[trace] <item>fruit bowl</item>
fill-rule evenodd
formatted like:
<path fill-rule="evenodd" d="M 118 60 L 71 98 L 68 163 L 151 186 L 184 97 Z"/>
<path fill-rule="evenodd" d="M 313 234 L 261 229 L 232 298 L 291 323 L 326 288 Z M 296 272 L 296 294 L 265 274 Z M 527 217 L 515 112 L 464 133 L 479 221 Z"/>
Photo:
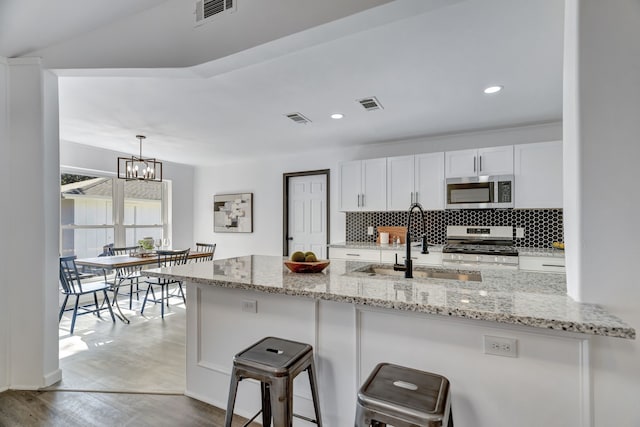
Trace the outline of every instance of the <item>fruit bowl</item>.
<path fill-rule="evenodd" d="M 313 262 L 300 262 L 285 260 L 284 265 L 291 271 L 295 273 L 320 273 L 330 264 L 330 260 L 321 260 Z"/>

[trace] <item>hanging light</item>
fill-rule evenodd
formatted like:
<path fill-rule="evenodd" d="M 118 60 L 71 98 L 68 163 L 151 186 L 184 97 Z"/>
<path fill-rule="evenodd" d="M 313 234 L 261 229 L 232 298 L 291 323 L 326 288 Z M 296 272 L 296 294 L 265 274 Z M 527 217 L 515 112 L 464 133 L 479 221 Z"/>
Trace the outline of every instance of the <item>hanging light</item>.
<path fill-rule="evenodd" d="M 142 158 L 142 141 L 147 138 L 143 135 L 135 135 L 139 140 L 140 152 L 140 156 L 122 157 L 118 157 L 118 178 L 129 180 L 140 180 L 162 182 L 162 163 L 154 158 Z"/>

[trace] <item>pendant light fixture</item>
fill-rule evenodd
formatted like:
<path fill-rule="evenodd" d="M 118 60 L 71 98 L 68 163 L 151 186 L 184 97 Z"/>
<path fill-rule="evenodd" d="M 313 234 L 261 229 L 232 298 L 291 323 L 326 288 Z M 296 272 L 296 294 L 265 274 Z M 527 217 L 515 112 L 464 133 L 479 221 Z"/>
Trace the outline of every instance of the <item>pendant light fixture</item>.
<path fill-rule="evenodd" d="M 118 178 L 129 180 L 137 180 L 161 182 L 162 180 L 162 163 L 154 158 L 143 158 L 142 153 L 142 141 L 147 138 L 143 135 L 135 135 L 139 140 L 140 153 L 139 157 L 134 156 L 128 157 L 118 157 Z"/>

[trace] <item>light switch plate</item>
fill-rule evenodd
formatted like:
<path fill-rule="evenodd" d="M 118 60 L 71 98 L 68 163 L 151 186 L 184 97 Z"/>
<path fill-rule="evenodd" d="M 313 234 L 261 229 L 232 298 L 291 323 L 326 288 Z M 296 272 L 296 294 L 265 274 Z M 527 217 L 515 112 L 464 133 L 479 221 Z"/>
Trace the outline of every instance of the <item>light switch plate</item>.
<path fill-rule="evenodd" d="M 374 233 L 374 227 L 372 226 L 368 226 L 367 233 L 368 235 L 372 236 Z"/>
<path fill-rule="evenodd" d="M 525 228 L 516 228 L 516 238 L 524 238 L 525 236 Z"/>

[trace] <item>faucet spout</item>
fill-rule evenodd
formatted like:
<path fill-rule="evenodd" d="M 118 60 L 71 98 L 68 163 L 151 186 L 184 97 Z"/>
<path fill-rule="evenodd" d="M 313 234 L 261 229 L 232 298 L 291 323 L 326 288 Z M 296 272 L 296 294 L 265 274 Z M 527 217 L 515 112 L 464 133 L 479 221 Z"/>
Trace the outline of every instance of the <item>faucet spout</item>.
<path fill-rule="evenodd" d="M 411 222 L 412 214 L 414 210 L 419 210 L 422 220 L 424 237 L 423 235 L 423 248 L 422 253 L 428 253 L 426 241 L 426 226 L 423 207 L 419 203 L 415 203 L 410 206 L 408 213 L 407 230 L 405 245 L 406 243 L 405 271 L 405 278 L 413 278 L 413 269 L 411 253 Z"/>

